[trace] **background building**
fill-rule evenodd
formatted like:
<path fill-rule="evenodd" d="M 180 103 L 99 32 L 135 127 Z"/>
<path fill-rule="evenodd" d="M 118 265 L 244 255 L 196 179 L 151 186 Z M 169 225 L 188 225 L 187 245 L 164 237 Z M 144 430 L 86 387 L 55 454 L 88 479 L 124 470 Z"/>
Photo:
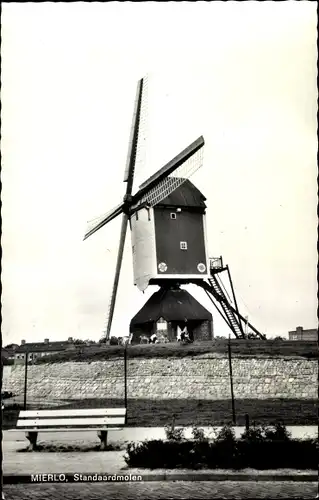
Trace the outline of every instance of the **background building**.
<path fill-rule="evenodd" d="M 316 329 L 303 329 L 303 327 L 302 326 L 298 326 L 295 331 L 289 331 L 289 340 L 295 340 L 314 341 L 318 341 L 318 330 Z"/>
<path fill-rule="evenodd" d="M 15 353 L 19 346 L 18 344 L 9 344 L 1 349 L 1 359 L 3 362 L 8 361 L 14 360 L 15 358 Z"/>
<path fill-rule="evenodd" d="M 49 339 L 44 339 L 44 342 L 30 343 L 26 343 L 25 340 L 21 340 L 21 345 L 15 350 L 15 354 L 14 358 L 16 363 L 23 361 L 27 352 L 29 353 L 29 360 L 35 359 L 43 356 L 50 355 L 64 351 L 68 349 L 74 349 L 75 345 L 72 336 L 66 341 L 56 341 L 50 342 Z"/>

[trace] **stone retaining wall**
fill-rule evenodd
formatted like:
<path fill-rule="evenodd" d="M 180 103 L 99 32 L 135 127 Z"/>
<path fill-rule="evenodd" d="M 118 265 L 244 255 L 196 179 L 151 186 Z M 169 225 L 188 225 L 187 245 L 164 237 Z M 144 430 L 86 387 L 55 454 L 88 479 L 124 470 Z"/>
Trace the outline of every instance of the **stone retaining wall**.
<path fill-rule="evenodd" d="M 220 400 L 230 398 L 229 366 L 227 356 L 202 356 L 179 358 L 154 358 L 146 359 L 140 358 L 128 359 L 127 375 L 128 399 L 195 399 Z M 113 359 L 108 361 L 84 362 L 69 362 L 28 366 L 28 397 L 55 399 L 124 398 L 124 370 L 123 359 Z M 246 358 L 234 357 L 232 362 L 235 399 L 267 399 L 271 398 L 300 399 L 316 399 L 318 394 L 318 360 L 283 358 Z M 2 389 L 22 395 L 24 386 L 24 366 L 18 365 L 13 367 L 9 376 L 4 377 Z"/>

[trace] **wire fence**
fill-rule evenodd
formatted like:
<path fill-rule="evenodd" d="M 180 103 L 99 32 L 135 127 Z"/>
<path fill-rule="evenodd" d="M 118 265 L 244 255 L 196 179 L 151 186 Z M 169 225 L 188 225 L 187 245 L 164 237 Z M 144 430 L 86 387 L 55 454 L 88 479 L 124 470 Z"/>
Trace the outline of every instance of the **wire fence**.
<path fill-rule="evenodd" d="M 284 418 L 286 422 L 295 423 L 316 422 L 316 403 L 309 398 L 286 400 L 259 400 L 253 395 L 245 400 L 239 398 L 232 386 L 231 359 L 238 354 L 255 357 L 259 354 L 274 357 L 275 353 L 280 357 L 293 352 L 294 356 L 310 358 L 318 357 L 317 343 L 292 341 L 226 340 L 181 346 L 174 344 L 142 345 L 130 345 L 127 350 L 128 358 L 126 362 L 124 346 L 110 346 L 83 348 L 68 354 L 69 360 L 65 360 L 66 352 L 59 361 L 39 360 L 35 359 L 10 367 L 10 373 L 4 374 L 2 390 L 13 392 L 12 396 L 3 401 L 6 410 L 13 412 L 15 416 L 9 426 L 13 425 L 19 411 L 25 408 L 26 410 L 118 407 L 126 405 L 128 410 L 128 426 L 143 426 L 166 425 L 170 420 L 173 413 L 177 415 L 177 425 L 190 425 L 195 422 L 201 425 L 217 425 L 227 422 L 245 425 L 245 414 L 249 415 L 252 420 L 266 422 L 271 418 Z M 184 363 L 186 367 L 189 359 L 199 356 L 199 360 L 204 356 L 204 363 L 214 364 L 221 353 L 225 364 L 224 381 L 229 390 L 217 398 L 210 397 L 209 380 L 207 377 L 204 397 L 197 393 L 189 382 L 187 373 L 178 372 L 182 381 L 177 383 L 184 389 L 178 395 L 170 388 L 175 397 L 169 398 L 165 395 L 165 387 L 173 384 L 165 371 L 177 357 L 185 358 Z M 156 379 L 163 389 L 163 394 L 146 390 L 151 379 Z M 141 360 L 150 359 L 148 366 L 149 374 L 144 373 Z M 152 357 L 156 360 L 157 368 L 152 372 Z"/>

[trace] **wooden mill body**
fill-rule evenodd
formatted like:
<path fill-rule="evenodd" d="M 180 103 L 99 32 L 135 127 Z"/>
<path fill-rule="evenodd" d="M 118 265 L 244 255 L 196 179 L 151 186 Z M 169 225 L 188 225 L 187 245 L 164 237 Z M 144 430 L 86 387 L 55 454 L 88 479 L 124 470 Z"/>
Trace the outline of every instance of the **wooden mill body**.
<path fill-rule="evenodd" d="M 132 216 L 130 221 L 131 225 L 134 279 L 134 284 L 143 292 L 149 284 L 160 284 L 166 280 L 171 280 L 177 282 L 184 282 L 208 279 L 209 262 L 207 248 L 206 221 L 205 222 L 206 199 L 202 193 L 187 179 L 181 186 L 158 204 L 153 207 L 143 207 Z"/>

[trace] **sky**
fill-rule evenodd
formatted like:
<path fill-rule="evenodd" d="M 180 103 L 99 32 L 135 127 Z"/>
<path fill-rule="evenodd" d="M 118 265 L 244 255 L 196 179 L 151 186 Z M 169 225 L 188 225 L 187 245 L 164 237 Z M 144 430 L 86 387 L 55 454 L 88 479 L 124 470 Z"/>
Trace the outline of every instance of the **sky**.
<path fill-rule="evenodd" d="M 209 255 L 222 256 L 231 273 L 240 310 L 256 328 L 269 336 L 285 336 L 298 325 L 311 329 L 317 327 L 317 216 L 317 120 L 317 29 L 316 2 L 215 2 L 2 3 L 2 10 L 2 321 L 2 344 L 22 341 L 65 340 L 69 337 L 98 340 L 102 336 L 112 285 L 121 218 L 113 221 L 87 240 L 83 241 L 87 221 L 107 211 L 122 201 L 125 188 L 123 179 L 137 80 L 147 74 L 149 91 L 147 162 L 137 173 L 135 187 L 202 134 L 205 140 L 204 166 L 190 178 L 207 198 L 207 226 Z M 144 294 L 134 288 L 130 236 L 128 232 L 112 330 L 113 335 L 127 335 L 130 320 L 158 287 L 148 287 Z M 193 285 L 186 288 L 213 313 L 215 335 L 228 336 L 229 331 L 202 290 Z"/>

